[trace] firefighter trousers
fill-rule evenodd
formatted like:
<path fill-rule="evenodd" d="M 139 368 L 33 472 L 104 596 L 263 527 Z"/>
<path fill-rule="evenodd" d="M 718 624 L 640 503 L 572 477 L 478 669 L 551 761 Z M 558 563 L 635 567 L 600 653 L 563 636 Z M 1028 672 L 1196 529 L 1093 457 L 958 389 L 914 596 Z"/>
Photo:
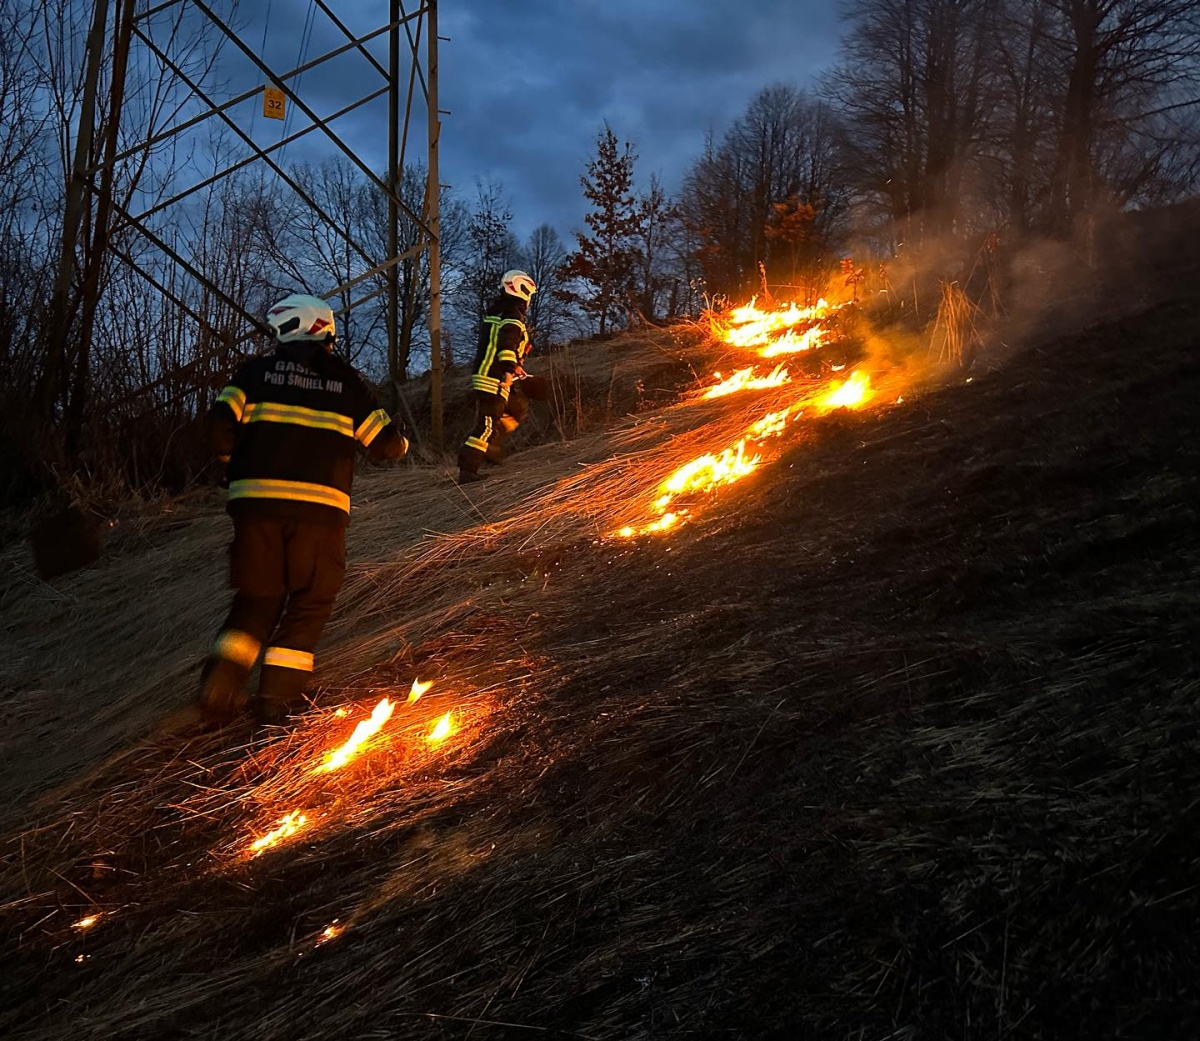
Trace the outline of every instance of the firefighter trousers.
<path fill-rule="evenodd" d="M 202 681 L 200 703 L 208 720 L 226 724 L 246 706 L 244 687 L 251 670 L 262 654 L 258 695 L 254 713 L 263 722 L 277 721 L 299 707 L 313 669 L 313 652 L 333 608 L 345 571 L 345 533 L 342 527 L 262 517 L 245 512 L 234 517 L 234 536 L 230 549 L 230 583 L 235 592 L 232 603 L 207 660 Z"/>
<path fill-rule="evenodd" d="M 485 459 L 494 463 L 502 462 L 504 444 L 529 414 L 529 403 L 515 383 L 506 397 L 475 390 L 476 420 L 458 455 L 459 469 L 467 473 L 477 473 Z"/>

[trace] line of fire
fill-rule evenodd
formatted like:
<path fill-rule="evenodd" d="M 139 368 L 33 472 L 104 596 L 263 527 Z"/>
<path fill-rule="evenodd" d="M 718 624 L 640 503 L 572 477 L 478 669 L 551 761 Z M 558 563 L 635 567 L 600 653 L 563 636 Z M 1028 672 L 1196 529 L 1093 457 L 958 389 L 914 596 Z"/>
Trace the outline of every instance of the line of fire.
<path fill-rule="evenodd" d="M 706 313 L 708 340 L 733 361 L 734 371 L 713 370 L 702 387 L 684 395 L 671 409 L 692 411 L 718 409 L 746 418 L 734 439 L 682 460 L 671 444 L 655 453 L 660 476 L 640 495 L 614 505 L 607 520 L 598 522 L 597 541 L 629 546 L 641 540 L 687 537 L 682 530 L 737 485 L 769 468 L 796 439 L 806 420 L 817 420 L 835 411 L 885 407 L 903 402 L 904 378 L 881 363 L 837 351 L 847 340 L 842 321 L 855 305 L 820 301 L 812 305 L 760 306 L 754 298 L 742 306 Z M 272 760 L 271 771 L 241 793 L 224 837 L 212 848 L 210 871 L 243 868 L 299 843 L 317 844 L 374 794 L 401 785 L 415 772 L 436 769 L 437 758 L 459 743 L 468 743 L 486 734 L 489 714 L 500 710 L 498 702 L 475 701 L 468 707 L 453 707 L 453 678 L 414 679 L 405 697 L 389 689 L 376 701 L 308 711 L 288 738 L 277 741 L 286 753 Z M 71 924 L 72 933 L 82 937 L 120 914 L 120 908 L 93 907 Z M 316 947 L 344 933 L 346 922 L 333 921 L 311 941 Z M 695 426 L 702 431 L 729 426 L 707 423 L 702 415 Z M 588 502 L 605 494 L 592 489 Z M 433 713 L 421 711 L 436 702 Z"/>

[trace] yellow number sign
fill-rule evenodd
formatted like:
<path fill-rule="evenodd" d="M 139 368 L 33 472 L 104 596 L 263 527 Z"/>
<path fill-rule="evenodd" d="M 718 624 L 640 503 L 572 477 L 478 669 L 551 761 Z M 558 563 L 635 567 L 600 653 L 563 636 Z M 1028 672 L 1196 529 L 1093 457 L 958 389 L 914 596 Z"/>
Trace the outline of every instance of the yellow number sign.
<path fill-rule="evenodd" d="M 285 116 L 285 96 L 284 91 L 273 87 L 265 87 L 263 94 L 263 117 L 283 120 Z"/>

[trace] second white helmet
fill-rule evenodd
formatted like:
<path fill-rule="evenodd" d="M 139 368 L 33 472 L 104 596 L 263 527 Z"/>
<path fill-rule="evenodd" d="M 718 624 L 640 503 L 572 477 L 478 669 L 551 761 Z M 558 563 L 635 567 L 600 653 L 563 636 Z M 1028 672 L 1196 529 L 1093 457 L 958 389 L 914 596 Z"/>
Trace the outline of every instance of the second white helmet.
<path fill-rule="evenodd" d="M 517 269 L 506 271 L 501 280 L 501 287 L 504 292 L 528 303 L 536 291 L 536 285 L 533 279 L 527 272 Z"/>
<path fill-rule="evenodd" d="M 308 294 L 291 294 L 267 310 L 266 319 L 279 342 L 310 341 L 328 343 L 337 338 L 333 311 L 324 300 Z"/>

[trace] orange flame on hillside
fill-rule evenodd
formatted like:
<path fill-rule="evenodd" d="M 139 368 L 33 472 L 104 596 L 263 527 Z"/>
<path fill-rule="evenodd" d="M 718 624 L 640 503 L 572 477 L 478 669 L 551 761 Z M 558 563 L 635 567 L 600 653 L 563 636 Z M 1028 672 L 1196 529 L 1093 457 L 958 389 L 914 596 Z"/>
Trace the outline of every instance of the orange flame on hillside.
<path fill-rule="evenodd" d="M 452 717 L 452 712 L 448 711 L 436 724 L 427 739 L 430 743 L 437 744 L 452 736 L 456 731 Z"/>
<path fill-rule="evenodd" d="M 292 811 L 280 818 L 276 828 L 251 842 L 249 849 L 252 856 L 256 855 L 264 850 L 273 846 L 304 828 L 308 822 L 307 816 L 301 811 Z"/>
<path fill-rule="evenodd" d="M 332 772 L 342 767 L 358 754 L 364 744 L 381 729 L 391 717 L 395 709 L 395 704 L 386 697 L 377 703 L 368 719 L 359 722 L 350 737 L 343 745 L 327 754 L 323 763 L 315 769 L 319 772 Z"/>
<path fill-rule="evenodd" d="M 432 687 L 433 682 L 429 681 L 423 683 L 418 679 L 413 681 L 406 703 L 410 705 L 416 702 L 426 691 Z"/>
<path fill-rule="evenodd" d="M 855 370 L 847 380 L 828 394 L 821 398 L 819 404 L 829 409 L 850 407 L 854 408 L 865 403 L 871 397 L 869 376 Z"/>
<path fill-rule="evenodd" d="M 820 411 L 863 406 L 871 397 L 869 376 L 856 371 L 831 390 L 814 397 L 808 381 L 797 391 L 796 401 L 751 423 L 736 442 L 719 452 L 705 453 L 679 467 L 660 484 L 648 510 L 653 519 L 641 524 L 624 526 L 613 534 L 622 539 L 674 529 L 689 517 L 689 502 L 699 494 L 710 493 L 748 477 L 766 461 L 763 443 L 784 433 L 788 423 L 801 415 L 803 407 L 811 405 Z M 713 317 L 709 322 L 714 336 L 735 347 L 752 348 L 764 358 L 810 350 L 822 345 L 829 333 L 818 322 L 840 308 L 823 300 L 807 308 L 793 304 L 768 313 L 757 308 L 753 298 L 748 305 L 733 309 L 724 320 Z M 793 382 L 782 361 L 767 375 L 758 375 L 753 366 L 741 369 L 705 391 L 701 397 L 707 399 L 746 390 L 770 388 Z"/>
<path fill-rule="evenodd" d="M 784 308 L 765 312 L 756 307 L 756 296 L 747 305 L 730 310 L 727 322 L 712 321 L 714 336 L 734 346 L 765 348 L 789 333 L 798 325 L 811 324 L 832 312 L 843 305 L 831 305 L 823 299 L 809 307 L 800 307 L 793 303 Z"/>
<path fill-rule="evenodd" d="M 703 398 L 709 399 L 726 395 L 745 389 L 762 389 L 781 385 L 790 381 L 791 377 L 781 362 L 768 376 L 755 376 L 753 368 L 749 367 L 739 370 L 704 392 Z M 714 378 L 721 379 L 721 373 L 714 373 Z"/>
<path fill-rule="evenodd" d="M 339 746 L 325 753 L 322 761 L 309 772 L 312 774 L 329 773 L 340 769 L 361 754 L 369 742 L 391 718 L 397 706 L 389 697 L 384 697 L 374 707 L 369 717 L 359 722 L 348 739 Z M 279 819 L 275 828 L 252 841 L 249 846 L 249 855 L 254 856 L 266 849 L 277 845 L 308 825 L 310 819 L 303 810 L 293 810 Z M 432 681 L 423 682 L 418 679 L 412 683 L 406 702 L 409 706 L 414 703 L 432 686 Z M 449 727 L 450 713 L 447 713 L 438 727 L 445 723 L 445 732 L 438 740 L 452 733 Z M 333 715 L 343 718 L 347 711 L 339 708 Z"/>

